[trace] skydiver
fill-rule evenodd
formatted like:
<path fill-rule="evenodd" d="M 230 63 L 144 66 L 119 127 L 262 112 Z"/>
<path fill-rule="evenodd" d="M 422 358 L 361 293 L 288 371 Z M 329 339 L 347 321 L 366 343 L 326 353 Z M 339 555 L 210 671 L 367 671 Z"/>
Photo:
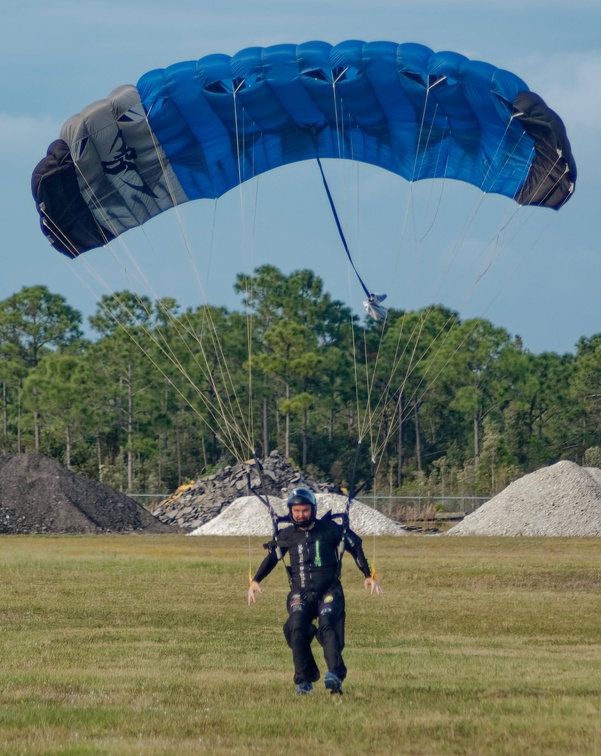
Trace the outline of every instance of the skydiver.
<path fill-rule="evenodd" d="M 364 587 L 374 595 L 381 595 L 383 591 L 365 556 L 359 535 L 335 522 L 329 514 L 318 520 L 315 495 L 309 488 L 295 488 L 286 500 L 292 525 L 282 529 L 272 541 L 266 545 L 268 553 L 251 581 L 248 593 L 248 606 L 255 604 L 257 593 L 262 593 L 261 582 L 288 552 L 290 563 L 288 570 L 291 588 L 287 598 L 288 618 L 283 627 L 284 635 L 293 655 L 295 692 L 300 695 L 311 693 L 315 682 L 321 677 L 311 649 L 311 642 L 315 636 L 322 647 L 328 670 L 324 678 L 325 687 L 333 694 L 342 694 L 342 683 L 348 673 L 341 654 L 344 647 L 345 601 L 340 579 L 342 554 L 347 550 L 354 558 L 358 568 L 365 576 Z M 318 627 L 312 623 L 317 619 Z"/>

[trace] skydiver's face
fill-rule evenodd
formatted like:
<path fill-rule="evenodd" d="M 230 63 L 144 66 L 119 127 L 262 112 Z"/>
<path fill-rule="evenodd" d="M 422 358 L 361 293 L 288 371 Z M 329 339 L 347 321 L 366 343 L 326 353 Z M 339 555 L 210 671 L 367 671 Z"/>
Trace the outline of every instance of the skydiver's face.
<path fill-rule="evenodd" d="M 294 522 L 298 524 L 302 527 L 302 523 L 307 523 L 310 521 L 312 513 L 312 509 L 311 505 L 307 504 L 293 504 L 290 509 L 292 518 Z"/>

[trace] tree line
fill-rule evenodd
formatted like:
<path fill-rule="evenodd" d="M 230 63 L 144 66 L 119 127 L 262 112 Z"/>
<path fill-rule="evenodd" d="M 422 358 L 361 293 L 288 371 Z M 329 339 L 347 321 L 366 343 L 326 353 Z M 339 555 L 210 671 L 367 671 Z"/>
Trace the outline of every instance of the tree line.
<path fill-rule="evenodd" d="M 462 320 L 458 313 L 439 305 L 412 312 L 391 309 L 385 322 L 360 321 L 344 304 L 331 298 L 319 277 L 307 269 L 287 275 L 267 264 L 235 280 L 242 307 L 234 311 L 208 305 L 183 310 L 173 298 L 154 301 L 126 290 L 102 298 L 89 322 L 96 338 L 83 338 L 83 316 L 44 286 L 27 287 L 0 303 L 0 380 L 2 388 L 2 454 L 38 451 L 85 475 L 132 493 L 163 493 L 224 465 L 277 449 L 306 470 L 346 487 L 366 481 L 369 488 L 382 494 L 492 495 L 521 474 L 565 458 L 587 465 L 601 464 L 601 334 L 580 338 L 575 354 L 529 353 L 519 339 L 483 319 Z"/>

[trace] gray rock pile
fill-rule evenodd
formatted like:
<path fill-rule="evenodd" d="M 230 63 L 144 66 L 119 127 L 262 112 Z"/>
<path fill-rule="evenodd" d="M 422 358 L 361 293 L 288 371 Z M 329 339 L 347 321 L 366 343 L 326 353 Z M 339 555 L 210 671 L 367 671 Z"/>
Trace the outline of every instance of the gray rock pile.
<path fill-rule="evenodd" d="M 601 536 L 601 471 L 597 468 L 583 468 L 573 462 L 563 461 L 548 467 L 540 469 L 515 481 L 445 534 L 449 536 L 474 535 L 501 536 Z"/>
<path fill-rule="evenodd" d="M 192 485 L 183 487 L 167 499 L 149 508 L 149 511 L 163 523 L 177 526 L 189 532 L 193 531 L 218 516 L 235 501 L 249 493 L 247 476 L 249 468 L 245 463 L 223 468 L 216 473 L 197 480 Z M 318 480 L 295 467 L 278 451 L 274 450 L 269 456 L 261 461 L 263 486 L 254 466 L 251 467 L 251 484 L 270 497 L 285 497 L 288 492 L 297 486 L 306 486 L 317 492 L 340 493 L 338 488 Z"/>
<path fill-rule="evenodd" d="M 134 500 L 106 485 L 82 477 L 62 466 L 54 460 L 39 454 L 14 454 L 0 457 L 0 534 L 50 533 L 88 533 L 133 532 L 166 533 L 174 530 L 162 524 Z"/>
<path fill-rule="evenodd" d="M 196 536 L 208 535 L 231 536 L 271 536 L 272 530 L 271 519 L 266 506 L 255 496 L 244 496 L 237 499 L 218 516 L 193 531 L 190 535 Z M 400 525 L 374 509 L 356 499 L 350 506 L 350 526 L 359 536 L 382 535 L 407 536 L 407 531 Z M 342 495 L 327 493 L 317 493 L 318 517 L 322 517 L 329 509 L 334 513 L 343 512 L 346 506 L 347 498 Z M 277 497 L 269 497 L 270 504 L 279 516 L 288 514 L 285 500 Z"/>

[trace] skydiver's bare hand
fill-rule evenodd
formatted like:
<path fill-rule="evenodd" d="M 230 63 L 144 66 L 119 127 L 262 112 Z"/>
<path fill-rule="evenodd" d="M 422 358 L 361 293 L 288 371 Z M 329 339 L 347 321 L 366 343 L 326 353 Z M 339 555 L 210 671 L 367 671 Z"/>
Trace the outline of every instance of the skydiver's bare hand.
<path fill-rule="evenodd" d="M 262 589 L 257 581 L 251 581 L 250 586 L 248 592 L 248 605 L 250 606 L 256 603 L 256 598 L 255 593 L 263 593 Z"/>
<path fill-rule="evenodd" d="M 364 584 L 364 589 L 370 589 L 371 595 L 383 595 L 383 590 L 381 586 L 379 581 L 375 578 L 370 577 L 365 579 Z"/>

